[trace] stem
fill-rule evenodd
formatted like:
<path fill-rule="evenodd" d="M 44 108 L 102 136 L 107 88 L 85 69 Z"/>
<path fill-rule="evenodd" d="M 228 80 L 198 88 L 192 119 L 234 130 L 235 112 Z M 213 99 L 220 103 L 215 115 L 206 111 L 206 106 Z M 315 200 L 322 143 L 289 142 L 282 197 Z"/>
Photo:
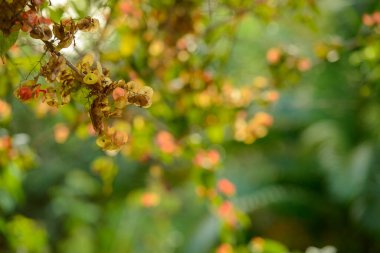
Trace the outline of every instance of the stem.
<path fill-rule="evenodd" d="M 72 69 L 76 74 L 83 78 L 84 76 L 84 74 L 80 73 L 76 67 L 61 53 L 56 51 L 55 47 L 54 46 L 51 42 L 47 41 L 43 41 L 45 44 L 47 48 L 51 53 L 56 55 L 57 56 L 61 56 L 65 59 L 66 65 Z"/>
<path fill-rule="evenodd" d="M 53 43 L 49 41 L 45 41 L 41 39 L 41 41 L 45 44 L 48 51 L 57 56 L 61 56 L 65 59 L 66 65 L 72 69 L 76 74 L 82 78 L 84 77 L 84 74 L 80 73 L 76 67 L 61 53 L 56 51 L 56 49 Z M 36 30 L 36 28 L 26 20 L 21 20 L 18 14 L 19 21 L 22 22 L 26 22 L 29 27 L 33 30 Z"/>

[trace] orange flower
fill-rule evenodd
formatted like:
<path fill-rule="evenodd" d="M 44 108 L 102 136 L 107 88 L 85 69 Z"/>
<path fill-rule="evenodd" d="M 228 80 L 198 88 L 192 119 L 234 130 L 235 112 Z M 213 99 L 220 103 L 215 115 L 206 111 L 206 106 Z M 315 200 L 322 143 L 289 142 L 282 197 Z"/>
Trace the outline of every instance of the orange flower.
<path fill-rule="evenodd" d="M 218 190 L 225 195 L 229 197 L 233 196 L 235 193 L 236 192 L 235 185 L 232 183 L 227 179 L 222 179 L 218 181 Z"/>
<path fill-rule="evenodd" d="M 277 48 L 270 48 L 267 53 L 266 58 L 268 62 L 268 63 L 272 64 L 276 64 L 280 61 L 282 54 L 282 53 L 281 49 Z"/>
<path fill-rule="evenodd" d="M 310 69 L 311 68 L 311 64 L 310 60 L 306 58 L 301 58 L 303 59 L 299 59 L 297 63 L 297 67 L 299 71 L 304 72 Z"/>
<path fill-rule="evenodd" d="M 221 219 L 229 225 L 233 227 L 237 224 L 237 219 L 236 215 L 235 208 L 231 202 L 229 201 L 225 201 L 219 206 L 218 210 L 218 214 Z"/>
<path fill-rule="evenodd" d="M 5 136 L 1 136 L 0 139 L 0 150 L 10 150 L 12 147 L 12 140 L 10 136 L 6 135 Z"/>
<path fill-rule="evenodd" d="M 204 151 L 206 150 L 200 150 L 196 155 L 193 161 L 195 165 L 206 169 L 210 169 L 216 166 L 220 161 L 220 155 L 218 151 L 214 150 Z"/>
<path fill-rule="evenodd" d="M 12 109 L 10 105 L 6 102 L 0 99 L 0 121 L 9 119 L 9 118 L 11 115 Z"/>
<path fill-rule="evenodd" d="M 362 18 L 362 23 L 367 26 L 372 26 L 374 23 L 374 21 L 372 17 L 370 17 L 372 16 L 368 14 L 364 14 Z"/>
<path fill-rule="evenodd" d="M 140 201 L 141 205 L 148 208 L 149 207 L 154 207 L 158 205 L 160 201 L 160 197 L 157 193 L 151 192 L 145 192 L 140 199 Z"/>
<path fill-rule="evenodd" d="M 219 246 L 216 250 L 216 253 L 233 253 L 234 251 L 233 252 L 233 248 L 230 244 L 226 243 L 224 243 L 220 245 Z"/>
<path fill-rule="evenodd" d="M 117 87 L 113 90 L 113 91 L 112 95 L 114 100 L 117 100 L 121 98 L 125 97 L 126 93 L 126 92 L 123 88 Z"/>
<path fill-rule="evenodd" d="M 375 22 L 373 23 L 380 24 L 380 12 L 376 11 L 378 12 L 374 12 L 372 15 L 372 20 Z"/>
<path fill-rule="evenodd" d="M 166 153 L 170 154 L 175 152 L 177 148 L 174 138 L 169 132 L 165 131 L 161 131 L 157 134 L 156 138 L 156 142 L 160 150 L 164 153 Z"/>
<path fill-rule="evenodd" d="M 253 119 L 253 121 L 259 125 L 262 125 L 268 127 L 272 125 L 273 123 L 273 117 L 269 114 L 265 112 L 260 112 L 256 113 Z"/>
<path fill-rule="evenodd" d="M 59 123 L 55 125 L 54 130 L 54 137 L 56 142 L 59 143 L 64 143 L 67 139 L 69 135 L 70 131 L 70 129 L 65 125 L 61 123 Z"/>
<path fill-rule="evenodd" d="M 208 157 L 211 163 L 214 165 L 218 164 L 220 160 L 220 155 L 218 151 L 214 150 L 210 150 L 208 153 Z"/>
<path fill-rule="evenodd" d="M 126 15 L 138 18 L 142 16 L 142 12 L 139 10 L 134 2 L 130 0 L 125 0 L 127 1 L 122 1 L 119 5 L 120 11 Z"/>
<path fill-rule="evenodd" d="M 279 99 L 280 95 L 277 91 L 273 90 L 268 91 L 265 95 L 265 98 L 268 102 L 273 103 L 277 101 Z"/>

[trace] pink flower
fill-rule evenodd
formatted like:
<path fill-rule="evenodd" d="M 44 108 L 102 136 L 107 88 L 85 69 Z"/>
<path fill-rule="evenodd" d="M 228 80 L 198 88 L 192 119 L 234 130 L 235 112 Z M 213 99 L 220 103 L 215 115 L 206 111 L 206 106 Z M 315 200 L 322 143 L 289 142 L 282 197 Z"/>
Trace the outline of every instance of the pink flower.
<path fill-rule="evenodd" d="M 232 183 L 227 179 L 221 179 L 220 181 L 219 179 L 217 186 L 219 191 L 225 195 L 229 197 L 233 196 L 235 193 L 236 192 L 235 185 Z"/>
<path fill-rule="evenodd" d="M 161 131 L 157 134 L 156 138 L 156 142 L 159 148 L 163 153 L 167 153 L 169 154 L 173 153 L 177 150 L 177 146 L 175 142 L 174 138 L 171 133 L 170 133 L 166 131 Z"/>
<path fill-rule="evenodd" d="M 218 214 L 221 219 L 225 222 L 232 227 L 235 227 L 237 224 L 237 218 L 235 210 L 235 208 L 231 202 L 229 201 L 225 201 L 219 206 L 218 210 Z"/>
<path fill-rule="evenodd" d="M 310 69 L 311 67 L 311 63 L 309 59 L 305 58 L 301 59 L 297 62 L 297 67 L 299 71 L 304 72 Z"/>
<path fill-rule="evenodd" d="M 362 18 L 362 23 L 367 26 L 372 26 L 374 23 L 374 21 L 372 17 L 370 17 L 372 16 L 368 14 L 364 14 Z"/>
<path fill-rule="evenodd" d="M 204 151 L 206 150 L 200 150 L 196 155 L 193 161 L 195 165 L 206 169 L 210 169 L 216 166 L 220 161 L 220 155 L 218 151 L 214 150 Z"/>
<path fill-rule="evenodd" d="M 126 92 L 123 88 L 117 87 L 113 90 L 112 95 L 114 100 L 117 100 L 121 98 L 125 97 L 126 93 Z"/>
<path fill-rule="evenodd" d="M 376 11 L 378 12 L 374 12 L 372 15 L 372 19 L 374 23 L 379 24 L 380 24 L 380 12 Z"/>

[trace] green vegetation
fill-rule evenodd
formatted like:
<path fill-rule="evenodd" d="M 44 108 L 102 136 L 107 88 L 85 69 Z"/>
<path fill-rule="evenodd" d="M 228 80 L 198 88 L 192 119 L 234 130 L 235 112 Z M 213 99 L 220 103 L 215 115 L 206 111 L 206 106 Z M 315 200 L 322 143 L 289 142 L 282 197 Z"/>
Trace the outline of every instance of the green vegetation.
<path fill-rule="evenodd" d="M 135 0 L 55 1 L 31 0 L 27 1 L 3 0 L 0 5 L 4 13 L 0 23 L 0 252 L 119 253 L 301 253 L 373 253 L 380 252 L 380 181 L 378 153 L 380 149 L 380 95 L 378 85 L 380 78 L 380 4 L 370 0 L 254 0 L 187 0 Z"/>

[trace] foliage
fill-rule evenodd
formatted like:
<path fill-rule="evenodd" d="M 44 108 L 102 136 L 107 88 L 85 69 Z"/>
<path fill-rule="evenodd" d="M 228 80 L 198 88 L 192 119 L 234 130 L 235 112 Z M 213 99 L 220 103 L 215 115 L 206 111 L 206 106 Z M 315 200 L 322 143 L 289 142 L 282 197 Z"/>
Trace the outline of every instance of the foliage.
<path fill-rule="evenodd" d="M 379 248 L 377 159 L 378 141 L 378 60 L 380 56 L 378 6 L 370 1 L 305 1 L 287 0 L 243 1 L 229 0 L 187 1 L 167 0 L 73 1 L 60 5 L 54 1 L 5 1 L 0 4 L 6 12 L 0 19 L 0 52 L 2 56 L 0 70 L 0 249 L 5 252 L 206 252 L 229 253 L 335 252 L 333 245 L 341 252 L 377 252 Z"/>

